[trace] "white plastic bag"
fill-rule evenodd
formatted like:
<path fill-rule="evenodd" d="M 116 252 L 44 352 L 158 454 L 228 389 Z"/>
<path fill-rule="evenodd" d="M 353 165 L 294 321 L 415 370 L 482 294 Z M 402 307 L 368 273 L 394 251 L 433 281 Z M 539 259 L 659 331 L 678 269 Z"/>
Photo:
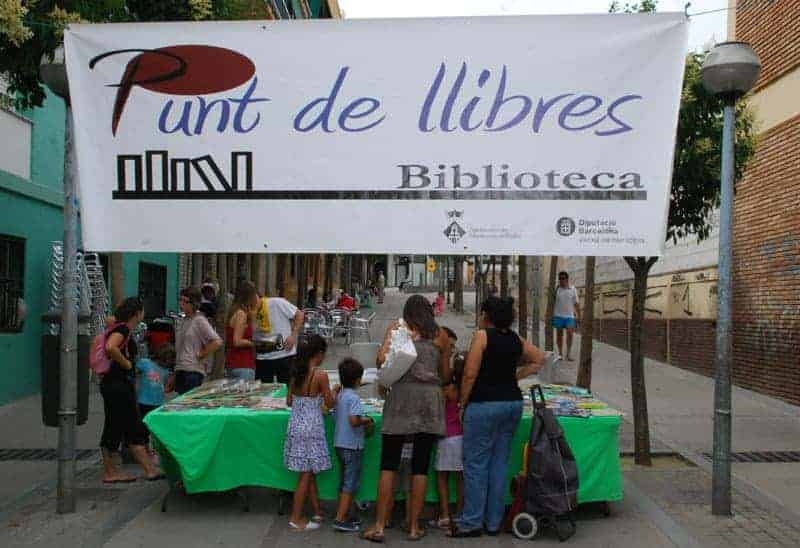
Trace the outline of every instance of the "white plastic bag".
<path fill-rule="evenodd" d="M 417 354 L 410 331 L 406 328 L 405 324 L 401 321 L 399 326 L 395 329 L 391 331 L 391 340 L 385 363 L 378 371 L 377 379 L 380 385 L 387 388 L 391 386 L 407 373 L 411 366 L 417 360 Z"/>

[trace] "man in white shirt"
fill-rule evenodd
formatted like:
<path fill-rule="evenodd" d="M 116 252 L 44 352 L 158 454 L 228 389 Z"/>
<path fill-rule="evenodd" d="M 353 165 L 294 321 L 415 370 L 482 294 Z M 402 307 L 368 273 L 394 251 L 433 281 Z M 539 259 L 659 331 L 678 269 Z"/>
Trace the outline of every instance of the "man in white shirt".
<path fill-rule="evenodd" d="M 556 337 L 558 353 L 563 356 L 563 339 L 564 329 L 567 333 L 566 342 L 567 349 L 565 358 L 569 361 L 573 361 L 571 353 L 574 331 L 580 318 L 580 311 L 577 290 L 569 284 L 569 277 L 567 272 L 561 271 L 558 276 L 559 285 L 556 290 L 555 304 L 552 321 L 552 325 L 556 330 Z"/>
<path fill-rule="evenodd" d="M 293 362 L 296 353 L 297 341 L 304 323 L 304 313 L 283 297 L 261 297 L 267 301 L 270 329 L 269 333 L 265 333 L 261 328 L 257 312 L 257 319 L 255 323 L 255 341 L 270 334 L 281 334 L 284 339 L 284 350 L 263 353 L 256 352 L 256 378 L 266 383 L 272 383 L 275 377 L 279 383 L 288 383 Z"/>

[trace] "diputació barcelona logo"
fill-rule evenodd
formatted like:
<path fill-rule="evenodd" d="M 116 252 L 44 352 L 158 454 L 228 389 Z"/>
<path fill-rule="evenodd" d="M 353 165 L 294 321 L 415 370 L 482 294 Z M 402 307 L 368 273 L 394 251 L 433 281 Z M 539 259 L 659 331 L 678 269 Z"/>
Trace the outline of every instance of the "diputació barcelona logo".
<path fill-rule="evenodd" d="M 566 217 L 562 217 L 557 220 L 556 226 L 556 230 L 559 235 L 563 237 L 568 237 L 575 233 L 576 227 L 576 223 L 572 218 Z"/>

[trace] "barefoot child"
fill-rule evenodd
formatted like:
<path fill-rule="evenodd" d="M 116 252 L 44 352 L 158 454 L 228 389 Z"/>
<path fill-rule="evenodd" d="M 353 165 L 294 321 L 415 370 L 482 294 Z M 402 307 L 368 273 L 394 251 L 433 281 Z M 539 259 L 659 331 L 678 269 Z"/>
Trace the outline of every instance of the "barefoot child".
<path fill-rule="evenodd" d="M 318 473 L 332 468 L 326 440 L 323 416 L 323 405 L 329 409 L 334 407 L 336 400 L 330 389 L 328 375 L 319 369 L 319 365 L 323 362 L 327 348 L 325 340 L 318 335 L 311 335 L 308 340 L 299 346 L 297 357 L 288 388 L 287 405 L 291 407 L 291 416 L 288 424 L 284 452 L 284 464 L 290 471 L 299 472 L 298 483 L 294 493 L 292 510 L 289 523 L 291 529 L 298 531 L 319 529 L 322 518 L 320 513 L 316 477 Z M 306 496 L 310 499 L 314 514 L 310 521 L 304 518 L 303 513 Z"/>
<path fill-rule="evenodd" d="M 337 512 L 333 528 L 341 532 L 360 532 L 361 521 L 357 519 L 349 519 L 349 514 L 353 499 L 358 490 L 361 472 L 364 447 L 365 427 L 374 424 L 372 419 L 366 416 L 359 396 L 356 391 L 360 385 L 363 374 L 363 366 L 355 359 L 344 359 L 338 366 L 341 385 L 338 389 L 335 417 L 335 428 L 334 445 L 342 470 Z"/>
<path fill-rule="evenodd" d="M 446 437 L 439 440 L 438 445 L 436 466 L 437 474 L 437 486 L 440 508 L 439 520 L 434 524 L 439 528 L 449 531 L 451 524 L 449 501 L 449 483 L 451 475 L 455 476 L 455 483 L 457 500 L 456 505 L 456 516 L 461 513 L 463 501 L 463 427 L 459 418 L 459 390 L 463 374 L 465 358 L 464 353 L 459 353 L 454 360 L 453 369 L 453 376 L 449 383 L 443 387 L 445 403 Z"/>

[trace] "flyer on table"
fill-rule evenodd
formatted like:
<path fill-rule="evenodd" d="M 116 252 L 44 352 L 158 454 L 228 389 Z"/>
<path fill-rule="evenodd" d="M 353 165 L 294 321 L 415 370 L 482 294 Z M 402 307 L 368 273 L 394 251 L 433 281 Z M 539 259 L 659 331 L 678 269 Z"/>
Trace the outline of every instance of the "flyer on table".
<path fill-rule="evenodd" d="M 659 255 L 663 252 L 688 23 L 683 13 L 665 14 L 483 17 L 473 18 L 113 24 L 73 24 L 64 36 L 74 122 L 84 247 L 97 251 L 280 252 L 577 255 Z"/>

